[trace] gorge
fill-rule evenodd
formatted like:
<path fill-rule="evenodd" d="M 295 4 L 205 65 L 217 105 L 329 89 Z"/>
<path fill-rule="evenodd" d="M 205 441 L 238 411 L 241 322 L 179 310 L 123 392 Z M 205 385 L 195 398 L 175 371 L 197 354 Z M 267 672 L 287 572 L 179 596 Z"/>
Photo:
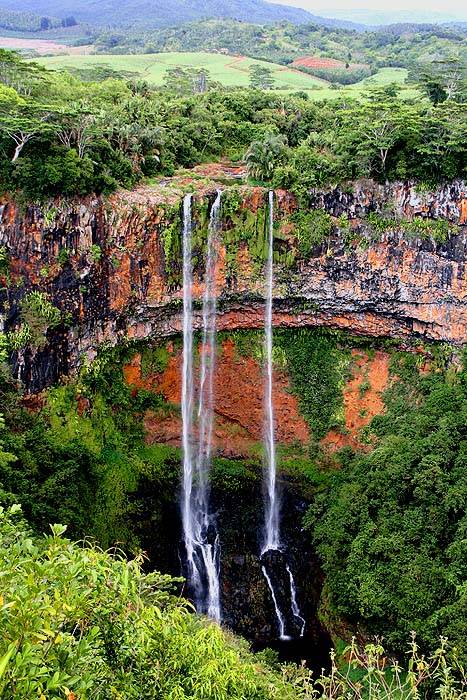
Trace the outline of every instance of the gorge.
<path fill-rule="evenodd" d="M 156 17 L 158 0 L 136 0 L 132 28 L 81 26 L 74 17 L 56 18 L 0 9 L 6 47 L 0 54 L 0 699 L 20 700 L 467 700 L 467 196 L 465 183 L 467 130 L 466 33 L 462 27 L 406 25 L 361 32 L 338 28 L 209 19 L 156 31 L 141 23 L 142 1 Z M 60 53 L 39 58 L 9 48 L 40 46 Z"/>
<path fill-rule="evenodd" d="M 355 629 L 343 619 L 335 619 L 327 607 L 323 573 L 316 551 L 300 525 L 321 487 L 322 473 L 314 467 L 317 451 L 331 473 L 337 466 L 335 452 L 369 448 L 364 434 L 372 419 L 385 411 L 384 394 L 403 370 L 394 368 L 400 352 L 416 358 L 421 375 L 442 362 L 456 366 L 465 337 L 465 272 L 467 207 L 463 182 L 457 181 L 433 191 L 420 192 L 409 182 L 386 187 L 363 181 L 348 188 L 310 192 L 309 208 L 302 209 L 289 192 L 213 181 L 184 191 L 188 183 L 175 180 L 166 186 L 145 187 L 104 198 L 60 199 L 45 209 L 34 205 L 24 209 L 6 197 L 1 207 L 0 242 L 8 252 L 8 270 L 4 272 L 5 331 L 19 338 L 12 356 L 14 378 L 23 385 L 23 404 L 32 412 L 47 411 L 66 439 L 85 439 L 95 413 L 103 410 L 101 372 L 109 371 L 109 385 L 129 391 L 131 405 L 144 434 L 138 458 L 146 465 L 125 483 L 122 474 L 111 483 L 121 484 L 124 515 L 113 510 L 115 539 L 130 547 L 135 538 L 158 569 L 179 575 L 178 541 L 184 540 L 190 597 L 212 618 L 221 620 L 261 647 L 275 644 L 278 636 L 303 637 L 313 653 Z M 22 345 L 21 330 L 30 320 L 31 293 L 42 293 L 60 315 L 55 317 L 46 308 Z M 262 480 L 263 465 L 269 477 L 264 514 Z M 277 518 L 277 494 L 281 492 L 281 532 Z M 265 440 L 266 465 L 262 464 L 261 441 Z M 87 371 L 90 384 L 76 379 Z M 179 489 L 183 446 L 183 484 Z M 63 394 L 53 393 L 60 382 Z M 117 407 L 119 398 L 107 399 Z"/>

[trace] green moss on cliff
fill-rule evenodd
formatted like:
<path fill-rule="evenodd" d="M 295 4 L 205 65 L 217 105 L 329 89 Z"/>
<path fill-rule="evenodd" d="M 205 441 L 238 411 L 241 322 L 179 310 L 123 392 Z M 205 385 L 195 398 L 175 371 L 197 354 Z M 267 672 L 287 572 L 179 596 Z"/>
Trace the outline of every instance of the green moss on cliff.
<path fill-rule="evenodd" d="M 332 428 L 340 426 L 342 419 L 342 390 L 349 362 L 349 351 L 340 347 L 335 337 L 331 333 L 313 329 L 276 329 L 273 340 L 284 352 L 291 381 L 292 390 L 298 398 L 300 410 L 307 421 L 314 439 L 319 440 Z"/>

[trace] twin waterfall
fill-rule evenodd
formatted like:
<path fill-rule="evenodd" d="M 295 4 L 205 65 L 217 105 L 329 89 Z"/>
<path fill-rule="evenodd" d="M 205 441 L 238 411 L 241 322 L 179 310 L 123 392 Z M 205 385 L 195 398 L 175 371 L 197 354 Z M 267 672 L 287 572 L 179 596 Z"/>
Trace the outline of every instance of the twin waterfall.
<path fill-rule="evenodd" d="M 216 328 L 217 294 L 215 277 L 220 225 L 221 194 L 219 190 L 211 209 L 208 235 L 202 309 L 202 334 L 199 363 L 199 382 L 194 382 L 193 357 L 193 336 L 192 195 L 186 195 L 183 204 L 183 353 L 182 408 L 183 436 L 182 521 L 188 583 L 197 611 L 221 622 L 220 579 L 220 544 L 214 516 L 210 510 L 209 470 L 211 465 L 214 410 L 214 377 L 216 357 Z M 303 636 L 305 623 L 298 606 L 294 579 L 280 540 L 280 508 L 276 477 L 275 427 L 272 394 L 272 319 L 274 191 L 269 193 L 268 250 L 266 268 L 266 299 L 264 349 L 265 365 L 264 422 L 265 470 L 265 519 L 261 558 L 262 570 L 270 591 L 275 611 L 280 639 L 289 639 L 287 624 L 290 620 L 294 630 Z"/>
<path fill-rule="evenodd" d="M 182 498 L 182 519 L 187 565 L 187 579 L 192 591 L 195 604 L 198 611 L 217 621 L 221 619 L 219 576 L 220 560 L 219 539 L 215 524 L 209 508 L 209 474 L 212 446 L 213 410 L 213 382 L 215 365 L 216 301 L 215 267 L 216 263 L 216 243 L 219 221 L 221 192 L 218 192 L 211 214 L 209 225 L 202 316 L 203 320 L 202 343 L 200 353 L 200 374 L 195 422 L 193 418 L 194 400 L 193 367 L 193 355 L 192 242 L 192 195 L 185 196 L 183 207 L 183 375 L 182 379 L 183 467 Z"/>

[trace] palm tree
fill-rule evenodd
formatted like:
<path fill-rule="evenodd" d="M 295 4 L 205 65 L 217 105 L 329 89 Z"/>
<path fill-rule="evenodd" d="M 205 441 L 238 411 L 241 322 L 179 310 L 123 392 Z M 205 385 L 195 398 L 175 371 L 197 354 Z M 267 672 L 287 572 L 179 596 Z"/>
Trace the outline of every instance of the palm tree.
<path fill-rule="evenodd" d="M 255 179 L 260 181 L 267 182 L 271 180 L 275 166 L 284 153 L 286 145 L 286 141 L 284 135 L 268 134 L 261 140 L 253 141 L 245 155 L 245 159 L 249 175 Z"/>

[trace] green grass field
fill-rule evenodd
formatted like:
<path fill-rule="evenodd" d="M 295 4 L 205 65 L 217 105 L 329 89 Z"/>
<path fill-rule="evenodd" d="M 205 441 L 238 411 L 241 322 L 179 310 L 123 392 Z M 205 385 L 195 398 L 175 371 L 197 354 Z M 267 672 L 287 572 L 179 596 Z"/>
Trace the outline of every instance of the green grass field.
<path fill-rule="evenodd" d="M 403 68 L 382 68 L 376 74 L 357 83 L 348 86 L 336 88 L 329 86 L 321 87 L 309 93 L 309 96 L 314 99 L 330 99 L 343 95 L 357 97 L 372 87 L 383 86 L 393 84 L 397 84 L 403 88 L 403 96 L 408 99 L 416 96 L 419 94 L 415 87 L 405 85 L 407 79 L 408 71 Z"/>
<path fill-rule="evenodd" d="M 100 54 L 85 56 L 60 56 L 41 58 L 38 62 L 52 69 L 61 69 L 71 67 L 79 68 L 105 64 L 117 70 L 127 71 L 136 73 L 152 84 L 158 86 L 163 84 L 165 74 L 167 69 L 179 66 L 195 68 L 204 68 L 208 70 L 212 79 L 217 81 L 228 87 L 249 86 L 249 68 L 254 64 L 266 65 L 254 59 L 199 52 L 195 53 L 184 53 L 174 52 L 170 53 L 130 55 L 106 55 Z M 268 64 L 273 73 L 276 88 L 293 90 L 310 89 L 315 86 L 325 84 L 318 79 L 300 72 L 275 64 Z"/>
<path fill-rule="evenodd" d="M 407 75 L 407 70 L 398 68 L 383 68 L 377 74 L 354 85 L 336 89 L 331 87 L 329 83 L 304 73 L 273 63 L 265 63 L 251 58 L 201 52 L 189 53 L 173 52 L 156 54 L 108 55 L 104 54 L 43 57 L 37 61 L 50 69 L 87 68 L 98 65 L 107 65 L 118 71 L 132 72 L 156 86 L 162 86 L 167 69 L 179 66 L 207 69 L 213 79 L 228 87 L 245 87 L 249 85 L 249 68 L 254 64 L 266 65 L 273 71 L 275 89 L 288 93 L 296 91 L 306 91 L 312 99 L 321 99 L 334 98 L 342 94 L 357 96 L 372 85 L 384 85 L 393 82 L 404 85 Z"/>

